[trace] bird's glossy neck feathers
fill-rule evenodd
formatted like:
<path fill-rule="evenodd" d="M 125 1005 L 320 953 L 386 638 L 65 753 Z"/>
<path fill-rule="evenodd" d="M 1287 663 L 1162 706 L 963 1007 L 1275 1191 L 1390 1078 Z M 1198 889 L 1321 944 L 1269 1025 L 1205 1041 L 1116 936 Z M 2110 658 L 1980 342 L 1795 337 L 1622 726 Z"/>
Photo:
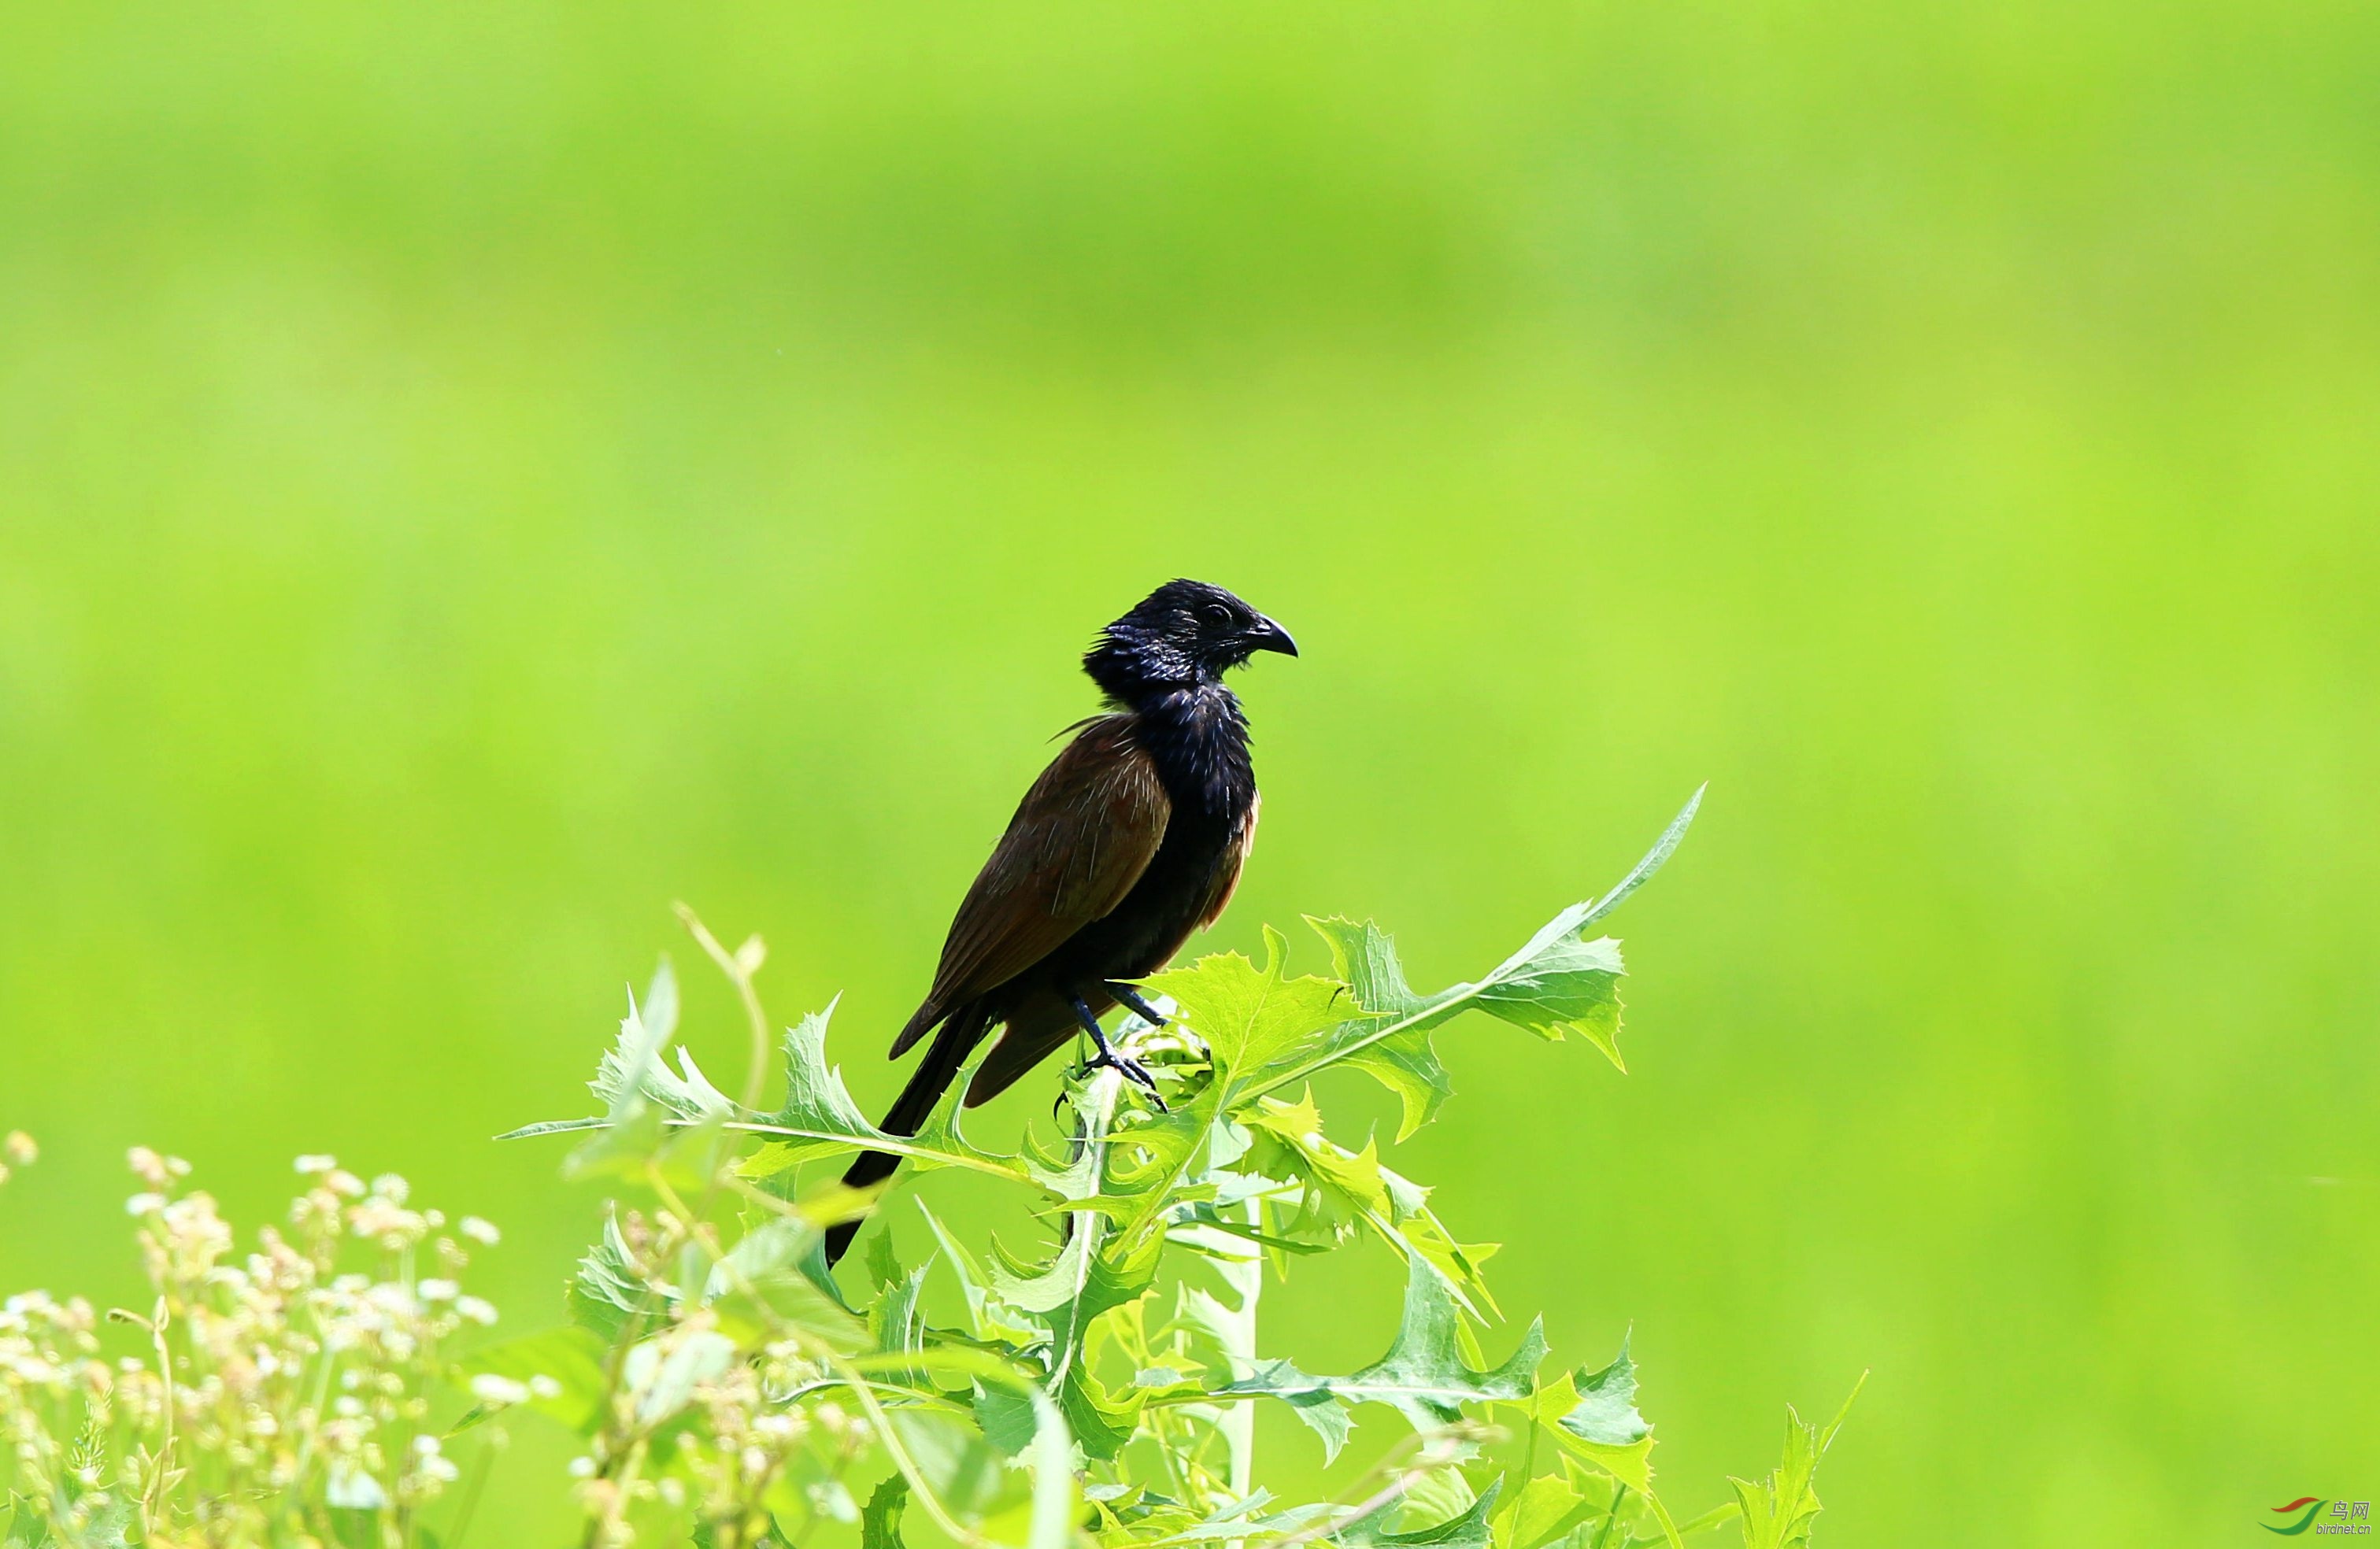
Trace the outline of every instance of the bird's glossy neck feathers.
<path fill-rule="evenodd" d="M 1215 670 L 1163 634 L 1124 620 L 1110 626 L 1082 663 L 1111 704 L 1135 717 L 1136 739 L 1148 752 L 1176 806 L 1177 817 L 1202 816 L 1229 827 L 1238 824 L 1254 802 L 1256 788 L 1248 747 L 1247 724 L 1238 700 Z"/>
<path fill-rule="evenodd" d="M 1146 696 L 1133 707 L 1136 739 L 1148 753 L 1179 811 L 1184 808 L 1228 826 L 1236 826 L 1254 802 L 1256 790 L 1246 720 L 1235 695 L 1220 684 L 1208 683 Z"/>

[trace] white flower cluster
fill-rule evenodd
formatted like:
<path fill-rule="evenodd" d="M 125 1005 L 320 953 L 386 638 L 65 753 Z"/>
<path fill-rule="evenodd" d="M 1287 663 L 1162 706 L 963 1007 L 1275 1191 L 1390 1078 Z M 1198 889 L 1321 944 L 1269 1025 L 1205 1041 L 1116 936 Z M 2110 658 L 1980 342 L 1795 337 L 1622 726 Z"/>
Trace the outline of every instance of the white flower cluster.
<path fill-rule="evenodd" d="M 111 1314 L 142 1331 L 142 1353 L 106 1360 L 89 1304 L 32 1292 L 10 1299 L 0 1313 L 0 1433 L 9 1446 L 15 1493 L 88 1519 L 115 1503 L 140 1502 L 144 1540 L 182 1542 L 178 1529 L 212 1543 L 303 1543 L 329 1539 L 327 1509 L 357 1507 L 403 1519 L 458 1477 L 429 1422 L 429 1397 L 452 1368 L 451 1343 L 468 1326 L 494 1323 L 495 1309 L 459 1287 L 472 1244 L 493 1242 L 495 1228 L 468 1217 L 451 1235 L 440 1212 L 411 1208 L 405 1180 L 387 1174 L 365 1183 L 324 1156 L 299 1158 L 307 1187 L 291 1207 L 287 1232 L 263 1228 L 253 1251 L 241 1256 L 210 1194 L 184 1190 L 188 1163 L 139 1147 L 128 1158 L 141 1189 L 128 1201 L 154 1301 L 151 1310 Z M 344 1271 L 348 1257 L 368 1263 L 370 1273 Z"/>
<path fill-rule="evenodd" d="M 859 1512 L 840 1477 L 878 1443 L 868 1417 L 824 1396 L 838 1389 L 797 1337 L 735 1337 L 715 1308 L 671 1295 L 662 1267 L 693 1237 L 687 1222 L 667 1210 L 655 1218 L 626 1211 L 618 1220 L 631 1274 L 653 1289 L 662 1325 L 627 1349 L 604 1423 L 571 1468 L 581 1506 L 590 1520 L 589 1543 L 606 1549 L 627 1549 L 637 1542 L 638 1509 L 657 1505 L 673 1513 L 687 1511 L 720 1543 L 752 1543 L 770 1517 L 766 1500 L 791 1483 L 815 1516 L 856 1523 Z M 655 1469 L 650 1448 L 663 1430 L 670 1434 L 667 1471 Z"/>

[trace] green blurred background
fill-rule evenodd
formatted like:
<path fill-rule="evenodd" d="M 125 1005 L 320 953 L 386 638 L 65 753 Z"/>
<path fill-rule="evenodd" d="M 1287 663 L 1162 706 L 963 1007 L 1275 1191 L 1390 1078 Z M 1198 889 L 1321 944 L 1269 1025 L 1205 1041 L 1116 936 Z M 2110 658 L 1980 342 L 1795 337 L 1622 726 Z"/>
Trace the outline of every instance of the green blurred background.
<path fill-rule="evenodd" d="M 2380 554 L 2380 14 L 2367 5 L 1257 6 L 42 5 L 9 0 L 0 56 L 0 1114 L 48 1150 L 0 1199 L 4 1281 L 130 1296 L 124 1147 L 171 1146 L 249 1220 L 285 1198 L 291 1154 L 327 1149 L 510 1228 L 481 1277 L 516 1331 L 545 1324 L 596 1202 L 554 1182 L 555 1147 L 487 1142 L 514 1122 L 581 1111 L 592 1056 L 690 899 L 725 933 L 763 932 L 781 1019 L 844 993 L 836 1050 L 871 1104 L 892 1089 L 881 1045 L 919 993 L 952 905 L 1058 730 L 1091 703 L 1072 660 L 1096 625 L 1177 572 L 1228 583 L 1293 627 L 1307 654 L 1245 675 L 1268 799 L 1265 838 L 1219 946 L 1311 911 L 1377 914 L 1427 982 L 1470 975 L 1629 863 L 1699 781 L 1712 794 L 1679 860 L 1628 908 L 1631 1076 L 1484 1023 L 1444 1036 L 1460 1096 L 1404 1157 L 1464 1235 L 1501 1240 L 1505 1305 L 1546 1309 L 1564 1359 L 1602 1358 L 1632 1323 L 1671 1498 L 1697 1509 L 1775 1459 L 1783 1404 L 1828 1412 L 1864 1367 L 1876 1374 L 1826 1472 L 1827 1545 L 2241 1544 L 2265 1507 L 2299 1495 L 2380 1497 L 2380 1069 L 2373 696 Z M 1278 1292 L 1266 1340 L 1321 1362 L 1378 1352 L 1394 1296 L 1360 1275 Z M 487 1543 L 532 1542 L 561 1446 L 527 1434 Z M 741 1042 L 724 998 L 693 971 L 697 1048 L 730 1081 Z"/>

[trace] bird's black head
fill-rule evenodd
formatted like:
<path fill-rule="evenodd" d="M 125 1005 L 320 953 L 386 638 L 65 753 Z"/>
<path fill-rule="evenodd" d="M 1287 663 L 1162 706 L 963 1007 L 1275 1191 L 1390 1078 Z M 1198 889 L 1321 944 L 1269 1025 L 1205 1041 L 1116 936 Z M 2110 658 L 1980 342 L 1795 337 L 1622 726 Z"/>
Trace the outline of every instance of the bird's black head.
<path fill-rule="evenodd" d="M 1225 671 L 1241 665 L 1257 651 L 1274 651 L 1295 657 L 1298 648 L 1287 631 L 1222 587 L 1182 578 L 1161 586 L 1130 611 L 1108 626 L 1083 662 L 1086 670 L 1111 698 L 1129 705 L 1147 693 L 1218 683 Z"/>

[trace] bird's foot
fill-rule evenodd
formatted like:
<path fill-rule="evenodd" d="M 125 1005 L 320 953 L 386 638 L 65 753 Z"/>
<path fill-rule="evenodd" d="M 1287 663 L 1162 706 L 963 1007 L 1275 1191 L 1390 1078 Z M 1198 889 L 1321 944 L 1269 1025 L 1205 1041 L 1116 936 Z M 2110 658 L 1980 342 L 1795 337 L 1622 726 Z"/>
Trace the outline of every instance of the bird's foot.
<path fill-rule="evenodd" d="M 1154 1079 L 1139 1062 L 1115 1049 L 1084 998 L 1078 994 L 1069 997 L 1070 1002 L 1084 1031 L 1088 1035 L 1097 1051 L 1077 1074 L 1077 1080 L 1087 1078 L 1092 1071 L 1101 1069 L 1113 1069 L 1125 1079 L 1143 1087 L 1160 1112 L 1169 1111 L 1158 1092 Z"/>
<path fill-rule="evenodd" d="M 1133 985 L 1108 981 L 1103 986 L 1111 997 L 1153 1027 L 1166 1025 L 1169 1018 L 1154 1009 Z"/>
<path fill-rule="evenodd" d="M 1148 1071 L 1136 1060 L 1103 1043 L 1096 1053 L 1084 1064 L 1080 1075 L 1085 1078 L 1099 1069 L 1112 1069 L 1126 1080 L 1139 1085 L 1148 1093 L 1150 1101 L 1161 1112 L 1170 1111 L 1158 1091 L 1157 1083 Z"/>

